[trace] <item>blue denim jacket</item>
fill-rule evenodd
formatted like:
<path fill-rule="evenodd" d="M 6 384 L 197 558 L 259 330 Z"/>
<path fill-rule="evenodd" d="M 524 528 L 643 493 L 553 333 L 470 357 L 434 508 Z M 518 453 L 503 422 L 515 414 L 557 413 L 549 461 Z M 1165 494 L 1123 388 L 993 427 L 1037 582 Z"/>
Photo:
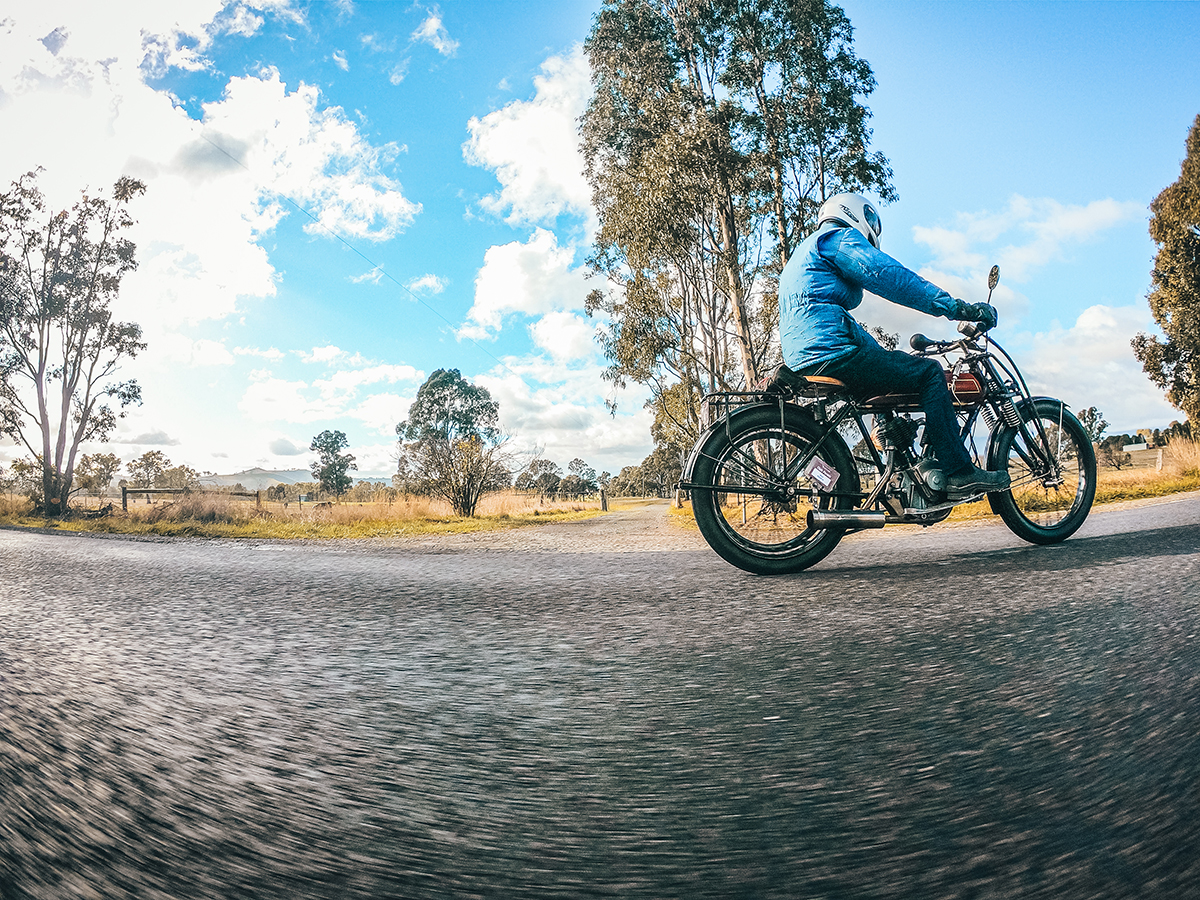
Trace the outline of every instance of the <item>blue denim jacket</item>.
<path fill-rule="evenodd" d="M 804 370 L 839 359 L 865 343 L 876 343 L 849 313 L 861 304 L 864 289 L 895 303 L 932 315 L 954 318 L 959 301 L 871 245 L 859 231 L 830 222 L 825 224 L 801 243 L 781 273 L 778 286 L 780 338 L 784 362 L 794 370 Z"/>

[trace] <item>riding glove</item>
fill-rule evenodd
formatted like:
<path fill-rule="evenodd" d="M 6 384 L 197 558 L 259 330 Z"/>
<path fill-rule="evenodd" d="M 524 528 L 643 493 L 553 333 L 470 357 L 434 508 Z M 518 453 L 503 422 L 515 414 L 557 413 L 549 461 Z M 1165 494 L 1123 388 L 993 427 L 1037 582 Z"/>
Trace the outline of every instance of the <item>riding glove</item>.
<path fill-rule="evenodd" d="M 958 300 L 958 307 L 953 318 L 960 321 L 980 322 L 984 325 L 985 331 L 996 327 L 998 320 L 997 310 L 992 305 L 985 303 L 978 303 L 970 304 Z"/>

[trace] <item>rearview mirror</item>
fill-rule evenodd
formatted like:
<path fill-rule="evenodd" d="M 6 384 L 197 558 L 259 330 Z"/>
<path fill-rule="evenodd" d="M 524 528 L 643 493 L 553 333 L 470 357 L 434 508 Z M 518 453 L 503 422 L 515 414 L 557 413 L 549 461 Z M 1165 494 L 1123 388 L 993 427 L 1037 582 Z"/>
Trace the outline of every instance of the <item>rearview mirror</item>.
<path fill-rule="evenodd" d="M 999 265 L 993 265 L 989 273 L 988 282 L 989 291 L 994 290 L 999 281 L 1000 273 Z"/>

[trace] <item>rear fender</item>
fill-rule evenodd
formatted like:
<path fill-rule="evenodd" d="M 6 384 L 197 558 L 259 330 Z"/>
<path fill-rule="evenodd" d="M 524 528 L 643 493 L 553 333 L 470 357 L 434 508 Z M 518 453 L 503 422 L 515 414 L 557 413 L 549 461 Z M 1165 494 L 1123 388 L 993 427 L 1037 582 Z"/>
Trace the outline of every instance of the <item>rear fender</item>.
<path fill-rule="evenodd" d="M 684 467 L 681 479 L 684 482 L 691 482 L 696 463 L 714 435 L 725 430 L 735 428 L 740 418 L 766 407 L 776 410 L 780 415 L 784 414 L 780 400 L 751 403 L 740 407 L 710 424 L 699 436 Z M 788 416 L 802 415 L 816 421 L 808 411 L 794 404 L 788 404 L 785 411 Z"/>

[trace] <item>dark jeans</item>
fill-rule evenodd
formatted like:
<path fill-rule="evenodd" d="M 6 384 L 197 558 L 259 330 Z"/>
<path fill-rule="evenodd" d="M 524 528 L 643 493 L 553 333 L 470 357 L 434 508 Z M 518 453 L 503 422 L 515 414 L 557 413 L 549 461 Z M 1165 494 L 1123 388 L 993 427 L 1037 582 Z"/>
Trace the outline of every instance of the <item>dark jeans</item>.
<path fill-rule="evenodd" d="M 935 360 L 911 355 L 901 351 L 888 351 L 875 344 L 868 344 L 857 349 L 845 357 L 819 367 L 820 373 L 843 381 L 854 394 L 863 398 L 890 393 L 918 393 L 925 416 L 925 442 L 929 444 L 946 474 L 956 474 L 973 464 L 960 439 L 958 423 L 942 368 Z M 814 370 L 803 374 L 817 374 Z"/>

